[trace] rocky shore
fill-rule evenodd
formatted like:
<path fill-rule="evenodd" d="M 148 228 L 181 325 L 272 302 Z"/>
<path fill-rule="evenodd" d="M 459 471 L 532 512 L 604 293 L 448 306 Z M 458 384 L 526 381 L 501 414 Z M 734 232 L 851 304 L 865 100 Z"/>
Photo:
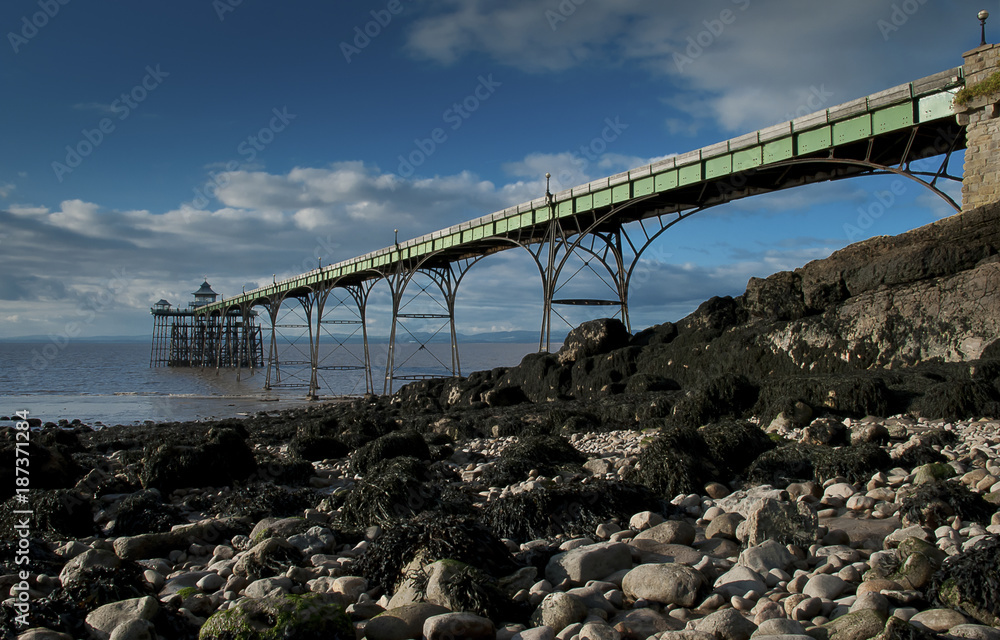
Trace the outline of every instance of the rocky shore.
<path fill-rule="evenodd" d="M 894 238 L 871 239 L 798 270 L 751 282 L 743 297 L 712 299 L 687 318 L 630 335 L 617 320 L 594 321 L 575 328 L 558 354 L 530 354 L 519 366 L 408 385 L 395 394 L 223 421 L 101 428 L 72 423 L 3 429 L 0 435 L 0 594 L 0 631 L 4 638 L 150 640 L 501 638 L 739 640 L 777 636 L 785 640 L 1000 639 L 1000 277 L 1000 207 L 985 207 Z M 17 493 L 17 457 L 30 461 L 30 491 Z"/>
<path fill-rule="evenodd" d="M 771 636 L 847 640 L 870 637 L 1000 639 L 1000 422 L 993 420 L 946 422 L 897 417 L 838 420 L 820 417 L 802 429 L 772 423 L 764 440 L 776 443 L 739 473 L 752 477 L 781 465 L 815 463 L 812 478 L 783 485 L 709 482 L 700 490 L 668 497 L 648 489 L 657 442 L 695 432 L 630 430 L 472 439 L 450 443 L 409 432 L 390 432 L 344 456 L 317 459 L 297 482 L 264 480 L 298 473 L 282 462 L 296 444 L 256 443 L 248 460 L 272 460 L 272 469 L 258 464 L 251 476 L 224 486 L 193 486 L 182 475 L 203 463 L 217 443 L 239 448 L 239 427 L 219 426 L 178 465 L 154 482 L 150 456 L 130 463 L 127 449 L 114 450 L 70 489 L 37 491 L 27 579 L 30 629 L 16 625 L 19 580 L 14 544 L 5 544 L 3 630 L 9 638 L 356 638 L 674 638 L 678 640 L 743 640 Z M 58 431 L 50 427 L 38 432 L 38 440 L 87 441 L 95 449 L 132 433 L 123 429 Z M 740 453 L 722 446 L 702 452 L 717 464 L 736 464 Z M 329 408 L 297 412 L 295 422 L 331 419 Z M 845 459 L 852 448 L 879 452 L 863 462 Z M 218 451 L 232 461 L 239 451 Z"/>

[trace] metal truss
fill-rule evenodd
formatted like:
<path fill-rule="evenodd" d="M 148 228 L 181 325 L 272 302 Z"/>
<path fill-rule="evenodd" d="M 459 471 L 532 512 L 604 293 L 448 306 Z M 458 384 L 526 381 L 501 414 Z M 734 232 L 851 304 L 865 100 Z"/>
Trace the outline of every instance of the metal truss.
<path fill-rule="evenodd" d="M 458 288 L 465 275 L 472 266 L 485 256 L 481 255 L 447 262 L 435 263 L 436 254 L 432 254 L 410 268 L 401 268 L 383 275 L 389 286 L 392 299 L 392 323 L 390 332 L 383 393 L 392 394 L 395 380 L 411 381 L 461 375 L 461 369 L 455 321 L 455 304 Z M 400 372 L 421 351 L 429 356 L 448 374 L 420 373 L 406 374 Z M 450 362 L 443 362 L 427 346 L 446 329 L 450 334 Z M 396 362 L 397 339 L 401 330 L 419 347 L 402 362 Z M 413 321 L 431 321 L 434 330 L 422 336 L 412 330 Z M 425 286 L 415 285 L 414 280 L 419 275 L 429 278 L 430 283 Z M 434 288 L 440 294 L 441 300 L 434 297 Z M 410 289 L 411 284 L 417 286 L 417 292 Z"/>

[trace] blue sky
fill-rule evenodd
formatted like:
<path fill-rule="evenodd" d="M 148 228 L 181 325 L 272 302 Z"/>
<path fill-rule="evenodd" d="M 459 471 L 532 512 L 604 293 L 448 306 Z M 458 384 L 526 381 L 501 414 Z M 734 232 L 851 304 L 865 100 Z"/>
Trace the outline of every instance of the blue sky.
<path fill-rule="evenodd" d="M 543 195 L 545 172 L 555 175 L 553 191 L 732 137 L 962 64 L 961 54 L 979 43 L 978 10 L 998 4 L 924 0 L 847 2 L 724 0 L 705 2 L 562 0 L 381 0 L 348 4 L 316 1 L 188 0 L 165 2 L 6 0 L 0 7 L 0 83 L 3 93 L 0 140 L 0 338 L 33 334 L 138 335 L 150 332 L 149 305 L 161 298 L 185 304 L 206 275 L 217 291 L 228 296 L 279 278 L 391 244 L 395 228 L 403 240 Z M 894 234 L 948 214 L 944 204 L 915 184 L 870 178 L 799 189 L 719 207 L 677 226 L 654 245 L 645 258 L 643 283 L 632 292 L 633 327 L 680 318 L 709 296 L 741 294 L 748 278 L 799 266 L 857 240 L 845 231 L 884 191 L 899 191 L 887 213 L 863 230 L 865 235 Z M 479 263 L 467 277 L 457 301 L 460 332 L 535 329 L 539 323 L 541 287 L 527 255 L 508 251 Z M 370 316 L 375 333 L 387 327 L 386 293 L 376 288 Z M 581 296 L 600 282 L 573 283 Z"/>

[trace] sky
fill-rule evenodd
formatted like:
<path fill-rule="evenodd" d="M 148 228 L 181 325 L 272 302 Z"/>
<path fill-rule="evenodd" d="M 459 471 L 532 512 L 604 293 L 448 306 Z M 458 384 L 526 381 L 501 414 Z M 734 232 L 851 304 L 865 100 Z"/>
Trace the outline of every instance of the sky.
<path fill-rule="evenodd" d="M 995 0 L 966 1 L 662 0 L 376 0 L 372 2 L 225 0 L 126 1 L 4 0 L 0 7 L 0 315 L 0 339 L 28 335 L 63 337 L 149 335 L 149 307 L 161 298 L 183 306 L 206 277 L 224 297 L 392 244 L 395 230 L 405 240 L 544 195 L 546 171 L 553 175 L 553 192 L 729 138 L 958 66 L 963 52 L 979 44 L 979 9 L 1000 10 Z M 797 267 L 868 236 L 900 233 L 951 213 L 939 197 L 901 178 L 869 177 L 790 190 L 710 209 L 672 228 L 645 253 L 630 301 L 633 329 L 683 317 L 711 295 L 740 295 L 749 279 Z M 486 258 L 468 272 L 457 295 L 458 330 L 464 333 L 538 329 L 542 286 L 527 252 L 512 250 Z M 373 334 L 388 330 L 388 291 L 382 284 L 373 290 L 368 319 Z M 565 290 L 575 297 L 606 297 L 606 286 L 586 268 Z M 894 195 L 883 216 L 862 216 L 888 194 Z M 960 175 L 961 155 L 951 165 Z"/>

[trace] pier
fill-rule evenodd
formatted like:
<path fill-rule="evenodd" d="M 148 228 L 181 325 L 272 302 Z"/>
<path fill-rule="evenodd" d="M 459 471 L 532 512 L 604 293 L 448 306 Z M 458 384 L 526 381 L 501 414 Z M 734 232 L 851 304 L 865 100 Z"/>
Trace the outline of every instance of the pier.
<path fill-rule="evenodd" d="M 555 193 L 549 191 L 533 200 L 389 246 L 222 300 L 194 307 L 184 322 L 170 326 L 179 333 L 177 356 L 171 349 L 153 358 L 159 363 L 201 366 L 245 367 L 255 359 L 261 335 L 253 320 L 257 307 L 269 321 L 270 345 L 266 362 L 266 388 L 280 383 L 279 339 L 283 328 L 293 327 L 307 344 L 301 351 L 309 356 L 294 363 L 305 368 L 309 397 L 318 397 L 321 387 L 319 371 L 335 368 L 363 368 L 368 392 L 374 391 L 366 319 L 368 297 L 376 283 L 386 283 L 391 293 L 392 315 L 382 393 L 392 393 L 395 382 L 429 376 L 407 375 L 396 360 L 399 335 L 416 333 L 407 327 L 418 321 L 440 325 L 436 332 L 451 336 L 450 360 L 442 362 L 442 375 L 461 375 L 455 320 L 455 300 L 464 276 L 481 260 L 500 251 L 522 249 L 532 256 L 542 284 L 543 303 L 538 350 L 549 351 L 560 304 L 608 308 L 629 327 L 629 285 L 640 259 L 652 243 L 677 223 L 706 209 L 747 197 L 822 182 L 877 175 L 897 175 L 922 185 L 958 212 L 963 208 L 941 188 L 945 180 L 963 183 L 964 207 L 997 198 L 998 171 L 993 155 L 1000 133 L 996 125 L 1000 95 L 975 96 L 956 105 L 959 90 L 980 85 L 1000 68 L 1000 45 L 985 45 L 964 54 L 965 65 L 766 128 Z M 333 324 L 352 323 L 365 342 L 363 359 L 346 364 L 320 362 L 319 346 Z M 579 258 L 608 285 L 611 295 L 601 299 L 560 298 L 558 292 L 575 274 L 568 266 L 571 257 Z M 418 295 L 435 299 L 432 311 L 415 312 L 408 304 Z M 949 166 L 954 153 L 966 149 L 964 175 L 956 175 Z M 300 322 L 287 326 L 279 319 L 291 308 L 296 308 Z M 913 162 L 940 157 L 936 167 L 919 169 Z M 222 352 L 244 354 L 223 358 Z"/>

